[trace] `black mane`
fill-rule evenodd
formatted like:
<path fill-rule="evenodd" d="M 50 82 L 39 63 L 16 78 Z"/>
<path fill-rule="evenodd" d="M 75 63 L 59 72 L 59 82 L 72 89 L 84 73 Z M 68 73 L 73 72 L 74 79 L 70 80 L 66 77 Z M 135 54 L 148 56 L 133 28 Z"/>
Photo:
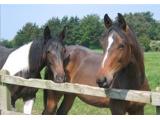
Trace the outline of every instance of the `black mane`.
<path fill-rule="evenodd" d="M 32 43 L 29 54 L 29 60 L 30 72 L 34 74 L 39 74 L 36 72 L 41 72 L 37 69 L 39 69 L 44 66 L 44 63 L 45 65 L 43 58 L 42 60 L 43 56 L 43 52 L 44 44 L 43 46 L 44 40 L 42 39 L 38 39 L 40 40 L 34 40 Z M 31 77 L 33 76 L 35 75 L 31 75 Z"/>

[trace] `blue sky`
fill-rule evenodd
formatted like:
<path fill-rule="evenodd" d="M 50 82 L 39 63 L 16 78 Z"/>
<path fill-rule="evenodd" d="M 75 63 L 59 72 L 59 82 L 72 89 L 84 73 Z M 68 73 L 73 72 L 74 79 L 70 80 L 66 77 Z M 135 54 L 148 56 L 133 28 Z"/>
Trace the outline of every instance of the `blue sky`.
<path fill-rule="evenodd" d="M 47 22 L 47 20 L 53 17 L 57 17 L 61 18 L 64 16 L 77 16 L 81 18 L 86 15 L 89 14 L 98 14 L 102 19 L 104 15 L 106 13 L 108 13 L 113 20 L 116 16 L 118 12 L 122 13 L 126 13 L 133 12 L 131 13 L 138 12 L 142 12 L 149 11 L 153 13 L 155 19 L 160 21 L 160 4 L 158 5 L 133 5 L 129 4 L 121 5 L 104 5 L 100 4 L 96 5 L 86 4 L 76 4 L 78 5 L 72 4 L 63 4 L 59 5 L 54 4 L 50 5 L 45 4 L 43 5 L 31 5 L 27 4 L 29 5 L 0 5 L 1 12 L 0 15 L 0 22 L 1 20 L 0 29 L 0 37 L 6 39 L 13 39 L 19 29 L 21 29 L 23 25 L 27 22 L 30 22 L 35 23 L 40 26 Z"/>

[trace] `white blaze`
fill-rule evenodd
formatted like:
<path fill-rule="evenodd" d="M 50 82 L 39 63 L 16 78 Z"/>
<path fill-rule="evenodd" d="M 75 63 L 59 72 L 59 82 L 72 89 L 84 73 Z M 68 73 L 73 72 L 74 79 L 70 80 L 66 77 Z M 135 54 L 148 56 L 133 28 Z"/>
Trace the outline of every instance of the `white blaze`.
<path fill-rule="evenodd" d="M 11 53 L 8 57 L 3 67 L 1 68 L 4 70 L 5 70 L 9 71 L 10 75 L 14 75 L 20 71 L 23 70 L 29 69 L 29 54 L 30 48 L 32 44 L 32 42 L 29 43 L 25 45 L 24 45 Z"/>
<path fill-rule="evenodd" d="M 110 48 L 114 40 L 113 38 L 113 34 L 111 34 L 108 38 L 108 48 L 107 46 L 106 52 L 103 59 L 102 63 L 101 67 L 102 66 L 103 69 L 104 67 L 104 65 L 106 60 L 108 56 L 108 51 Z"/>
<path fill-rule="evenodd" d="M 33 99 L 31 99 L 27 101 L 25 101 L 24 106 L 23 112 L 26 114 L 31 114 L 34 101 L 34 97 Z"/>

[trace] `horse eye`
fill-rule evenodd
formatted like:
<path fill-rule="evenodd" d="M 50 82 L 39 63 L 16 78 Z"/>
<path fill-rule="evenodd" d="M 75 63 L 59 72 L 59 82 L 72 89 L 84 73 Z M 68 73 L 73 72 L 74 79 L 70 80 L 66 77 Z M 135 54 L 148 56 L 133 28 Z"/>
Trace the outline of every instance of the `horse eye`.
<path fill-rule="evenodd" d="M 121 44 L 117 47 L 120 48 L 124 48 L 126 46 L 123 44 Z"/>

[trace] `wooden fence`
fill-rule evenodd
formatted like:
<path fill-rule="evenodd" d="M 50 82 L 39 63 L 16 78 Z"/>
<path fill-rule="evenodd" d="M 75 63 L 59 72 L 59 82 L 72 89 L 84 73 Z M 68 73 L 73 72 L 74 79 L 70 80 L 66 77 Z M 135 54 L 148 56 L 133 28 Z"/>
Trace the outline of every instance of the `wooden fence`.
<path fill-rule="evenodd" d="M 0 114 L 24 114 L 11 111 L 11 102 L 10 92 L 7 86 L 8 85 L 10 84 L 15 85 L 25 86 L 37 88 L 44 89 L 59 91 L 67 92 L 72 93 L 88 95 L 92 96 L 103 97 L 109 97 L 113 99 L 123 100 L 130 101 L 145 103 L 151 104 L 155 106 L 156 106 L 156 113 L 159 114 L 160 114 L 160 93 L 158 92 L 143 91 L 133 90 L 114 89 L 106 89 L 84 85 L 67 83 L 54 83 L 54 82 L 50 80 L 32 79 L 27 79 L 27 80 L 23 78 L 15 76 L 11 76 L 5 71 L 0 71 Z"/>

